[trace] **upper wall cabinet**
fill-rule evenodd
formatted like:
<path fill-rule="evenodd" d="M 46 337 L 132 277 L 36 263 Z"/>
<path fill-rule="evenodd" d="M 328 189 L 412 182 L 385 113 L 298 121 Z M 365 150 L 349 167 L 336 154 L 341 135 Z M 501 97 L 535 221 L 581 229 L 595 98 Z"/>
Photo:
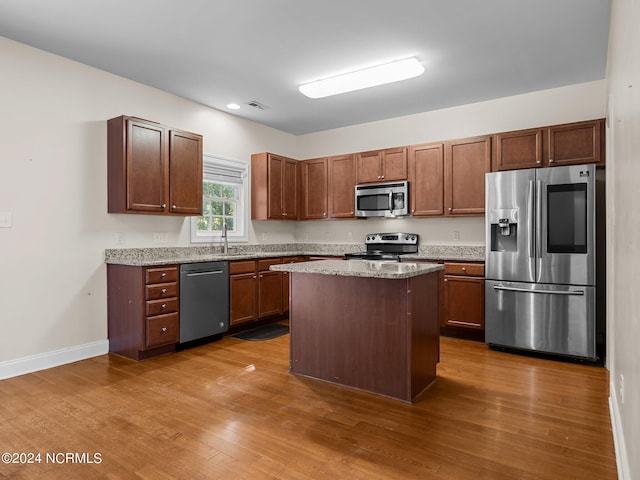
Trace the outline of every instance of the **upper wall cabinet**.
<path fill-rule="evenodd" d="M 269 219 L 288 220 L 298 220 L 299 189 L 299 161 L 269 153 L 260 153 L 251 155 L 251 220 L 265 220 Z"/>
<path fill-rule="evenodd" d="M 357 183 L 373 183 L 387 181 L 400 181 L 407 180 L 407 147 L 401 147 L 388 149 L 357 153 Z"/>
<path fill-rule="evenodd" d="M 464 216 L 483 215 L 485 211 L 485 174 L 491 170 L 491 135 L 476 137 L 445 142 L 444 184 L 445 202 L 445 216 Z"/>
<path fill-rule="evenodd" d="M 328 161 L 329 181 L 328 183 L 329 193 L 328 205 L 330 218 L 355 218 L 354 211 L 355 202 L 354 195 L 356 180 L 356 172 L 355 159 L 353 154 L 329 157 Z"/>
<path fill-rule="evenodd" d="M 541 128 L 500 133 L 495 135 L 492 171 L 516 169 L 592 163 L 604 166 L 605 160 L 605 129 L 604 119 L 589 121 L 550 126 Z"/>
<path fill-rule="evenodd" d="M 409 169 L 410 195 L 411 214 L 415 216 L 442 216 L 444 212 L 444 143 L 435 143 L 434 144 L 414 145 L 409 148 L 408 165 Z"/>
<path fill-rule="evenodd" d="M 301 219 L 322 219 L 327 218 L 328 212 L 328 158 L 321 158 L 319 159 L 307 160 L 300 162 L 301 174 L 301 187 L 302 192 L 301 199 Z"/>
<path fill-rule="evenodd" d="M 200 215 L 202 211 L 202 136 L 197 134 L 174 129 L 149 121 L 133 117 L 121 116 L 108 120 L 108 213 L 127 213 L 173 215 Z"/>

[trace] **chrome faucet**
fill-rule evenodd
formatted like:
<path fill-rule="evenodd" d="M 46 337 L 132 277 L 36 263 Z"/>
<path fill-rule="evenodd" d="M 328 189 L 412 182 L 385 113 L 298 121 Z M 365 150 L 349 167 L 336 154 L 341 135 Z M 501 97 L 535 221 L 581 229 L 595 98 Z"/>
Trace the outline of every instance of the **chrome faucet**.
<path fill-rule="evenodd" d="M 228 241 L 227 224 L 226 219 L 223 218 L 222 232 L 223 244 L 223 254 L 228 254 Z"/>

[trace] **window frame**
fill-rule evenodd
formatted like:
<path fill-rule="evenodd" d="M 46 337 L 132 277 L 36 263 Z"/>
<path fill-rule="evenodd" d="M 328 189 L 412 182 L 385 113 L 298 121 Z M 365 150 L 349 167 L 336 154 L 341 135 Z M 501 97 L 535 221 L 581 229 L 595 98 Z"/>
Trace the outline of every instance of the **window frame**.
<path fill-rule="evenodd" d="M 234 217 L 235 232 L 228 232 L 227 239 L 229 243 L 236 242 L 248 242 L 249 202 L 248 163 L 207 154 L 203 157 L 203 183 L 207 181 L 225 184 L 237 185 L 240 190 L 237 197 L 236 213 Z M 201 232 L 197 231 L 197 220 L 204 215 L 190 217 L 190 243 L 195 244 L 209 243 L 214 244 L 223 242 L 222 231 Z M 203 194 L 203 209 L 204 207 L 204 192 Z"/>

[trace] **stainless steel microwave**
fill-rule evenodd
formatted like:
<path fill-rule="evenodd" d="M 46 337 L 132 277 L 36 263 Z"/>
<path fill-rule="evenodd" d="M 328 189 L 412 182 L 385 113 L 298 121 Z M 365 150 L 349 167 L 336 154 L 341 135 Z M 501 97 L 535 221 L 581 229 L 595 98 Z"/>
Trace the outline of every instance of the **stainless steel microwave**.
<path fill-rule="evenodd" d="M 358 217 L 392 217 L 408 215 L 409 211 L 409 182 L 404 181 L 389 183 L 365 184 L 355 185 L 355 215 Z"/>

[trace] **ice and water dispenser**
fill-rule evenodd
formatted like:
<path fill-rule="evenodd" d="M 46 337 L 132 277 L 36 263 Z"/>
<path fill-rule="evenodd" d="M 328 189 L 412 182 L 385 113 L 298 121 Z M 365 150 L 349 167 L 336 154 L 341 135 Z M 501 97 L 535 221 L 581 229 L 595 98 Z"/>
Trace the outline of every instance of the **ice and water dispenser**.
<path fill-rule="evenodd" d="M 491 236 L 491 251 L 506 252 L 517 252 L 518 218 L 518 208 L 512 209 L 493 209 L 490 214 Z"/>

